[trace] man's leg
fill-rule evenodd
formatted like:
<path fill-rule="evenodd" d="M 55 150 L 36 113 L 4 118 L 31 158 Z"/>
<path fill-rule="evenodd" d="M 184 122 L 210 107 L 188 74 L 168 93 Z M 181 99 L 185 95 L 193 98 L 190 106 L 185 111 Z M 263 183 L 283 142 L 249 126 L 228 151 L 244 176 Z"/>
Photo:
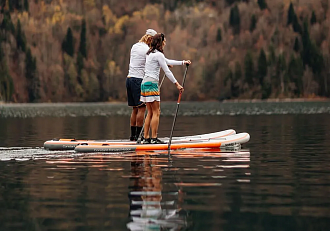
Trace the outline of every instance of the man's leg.
<path fill-rule="evenodd" d="M 137 107 L 133 107 L 132 110 L 130 121 L 131 133 L 130 140 L 133 141 L 137 140 L 137 136 L 136 132 L 137 126 L 136 122 L 137 120 L 138 109 Z"/>
<path fill-rule="evenodd" d="M 144 120 L 146 108 L 146 106 L 144 103 L 143 105 L 138 107 L 138 110 L 136 118 L 136 126 L 137 126 L 136 130 L 136 134 L 137 138 L 139 138 L 141 131 L 143 127 Z"/>

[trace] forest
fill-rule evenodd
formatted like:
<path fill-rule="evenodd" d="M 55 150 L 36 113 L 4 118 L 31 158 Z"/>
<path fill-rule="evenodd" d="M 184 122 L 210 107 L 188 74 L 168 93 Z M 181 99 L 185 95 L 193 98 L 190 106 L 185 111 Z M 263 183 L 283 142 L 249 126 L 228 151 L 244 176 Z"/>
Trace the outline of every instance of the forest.
<path fill-rule="evenodd" d="M 140 0 L 136 1 L 120 0 L 0 0 L 0 102 L 24 103 L 29 102 L 126 102 L 125 83 L 128 69 L 131 46 L 140 39 L 149 27 L 165 34 L 167 42 L 164 52 L 166 58 L 180 60 L 189 59 L 193 62 L 188 69 L 183 99 L 187 101 L 267 99 L 302 98 L 330 98 L 330 0 L 160 0 Z M 161 100 L 176 100 L 178 92 L 173 84 L 166 79 L 161 89 Z M 171 70 L 180 83 L 182 80 L 185 66 L 175 66 Z"/>

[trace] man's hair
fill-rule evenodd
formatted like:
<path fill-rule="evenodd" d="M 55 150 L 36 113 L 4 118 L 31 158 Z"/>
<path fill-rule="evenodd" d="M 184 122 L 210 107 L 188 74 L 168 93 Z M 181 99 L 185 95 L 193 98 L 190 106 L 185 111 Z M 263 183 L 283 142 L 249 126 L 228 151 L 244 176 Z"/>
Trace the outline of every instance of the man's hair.
<path fill-rule="evenodd" d="M 140 42 L 146 43 L 149 47 L 150 45 L 152 40 L 152 36 L 150 35 L 144 34 L 146 35 L 143 35 L 139 41 Z"/>

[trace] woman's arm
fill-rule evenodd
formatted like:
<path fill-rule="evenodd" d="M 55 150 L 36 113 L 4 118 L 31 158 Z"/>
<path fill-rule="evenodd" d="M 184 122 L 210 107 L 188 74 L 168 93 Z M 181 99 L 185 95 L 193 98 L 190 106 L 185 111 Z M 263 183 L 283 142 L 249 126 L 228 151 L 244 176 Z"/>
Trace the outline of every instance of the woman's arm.
<path fill-rule="evenodd" d="M 158 53 L 157 57 L 158 63 L 159 61 L 160 66 L 163 70 L 165 74 L 170 80 L 172 83 L 176 83 L 177 81 L 167 65 L 169 64 L 166 62 L 166 58 L 165 57 L 162 53 Z"/>
<path fill-rule="evenodd" d="M 170 66 L 177 65 L 183 65 L 184 64 L 184 60 L 180 61 L 174 60 L 172 60 L 165 58 L 165 60 L 167 64 L 168 65 L 172 65 Z"/>

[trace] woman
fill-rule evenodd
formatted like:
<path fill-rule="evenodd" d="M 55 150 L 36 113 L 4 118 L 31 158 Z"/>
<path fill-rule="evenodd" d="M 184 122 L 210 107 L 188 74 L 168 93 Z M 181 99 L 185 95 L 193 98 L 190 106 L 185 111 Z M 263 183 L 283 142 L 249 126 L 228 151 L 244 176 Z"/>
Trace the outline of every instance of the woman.
<path fill-rule="evenodd" d="M 143 125 L 144 116 L 146 108 L 144 103 L 140 101 L 141 85 L 144 75 L 145 64 L 146 58 L 146 54 L 150 47 L 151 42 L 153 36 L 157 34 L 156 30 L 148 29 L 143 37 L 139 41 L 139 42 L 134 44 L 131 49 L 130 55 L 129 72 L 126 80 L 126 84 L 128 105 L 132 107 L 132 111 L 130 119 L 130 124 L 131 132 L 130 141 L 136 141 L 138 138 L 142 129 Z"/>
<path fill-rule="evenodd" d="M 148 112 L 145 120 L 144 139 L 145 139 L 143 143 L 159 144 L 164 142 L 158 139 L 157 136 L 159 123 L 160 109 L 160 92 L 158 87 L 160 68 L 162 68 L 166 75 L 172 83 L 174 83 L 179 91 L 183 92 L 183 87 L 179 84 L 170 70 L 169 71 L 168 65 L 180 65 L 191 64 L 190 60 L 184 61 L 186 60 L 181 61 L 171 60 L 166 59 L 163 53 L 163 50 L 166 44 L 166 40 L 164 34 L 159 33 L 155 35 L 154 34 L 149 51 L 147 53 L 145 68 L 145 73 L 144 78 L 141 85 L 141 96 L 140 100 L 146 104 Z M 151 126 L 151 137 L 150 139 L 149 132 Z"/>

